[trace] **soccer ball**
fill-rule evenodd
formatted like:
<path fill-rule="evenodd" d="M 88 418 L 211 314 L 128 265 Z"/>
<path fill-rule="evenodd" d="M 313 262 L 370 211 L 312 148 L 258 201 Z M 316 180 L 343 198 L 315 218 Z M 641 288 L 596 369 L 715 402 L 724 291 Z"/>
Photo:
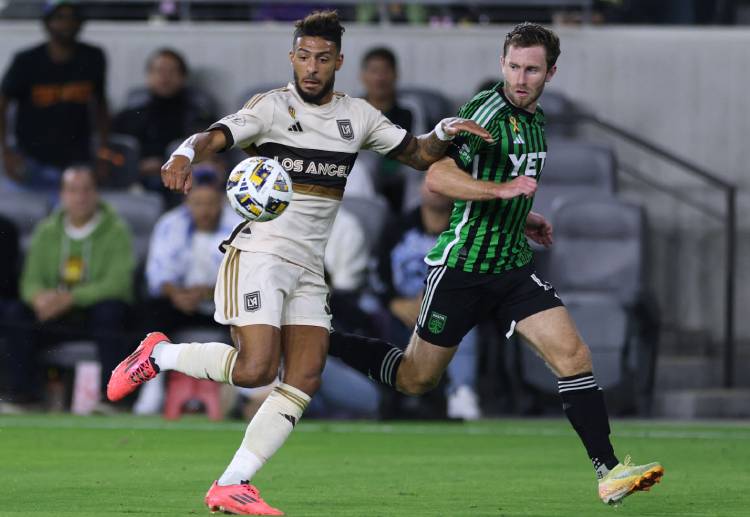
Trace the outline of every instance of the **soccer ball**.
<path fill-rule="evenodd" d="M 244 160 L 235 166 L 229 176 L 226 187 L 226 192 L 232 207 L 240 216 L 249 221 L 270 221 L 281 215 L 291 202 L 292 194 L 292 182 L 288 174 L 276 160 L 265 157 L 256 156 Z"/>

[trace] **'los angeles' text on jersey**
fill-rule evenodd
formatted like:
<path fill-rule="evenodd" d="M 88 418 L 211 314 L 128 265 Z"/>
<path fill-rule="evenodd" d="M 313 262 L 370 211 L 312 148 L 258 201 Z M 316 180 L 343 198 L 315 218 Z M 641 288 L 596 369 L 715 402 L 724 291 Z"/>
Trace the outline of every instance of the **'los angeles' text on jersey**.
<path fill-rule="evenodd" d="M 289 174 L 293 183 L 292 203 L 282 216 L 272 221 L 243 223 L 228 241 L 232 247 L 242 250 L 272 254 L 322 275 L 324 249 L 346 185 L 348 175 L 360 150 L 367 149 L 383 154 L 397 153 L 413 138 L 406 131 L 393 124 L 366 101 L 335 92 L 331 101 L 323 105 L 308 104 L 297 93 L 294 84 L 290 83 L 286 87 L 259 94 L 250 99 L 242 109 L 221 119 L 210 128 L 223 131 L 228 144 L 245 149 L 251 153 L 276 159 Z"/>
<path fill-rule="evenodd" d="M 458 166 L 477 179 L 499 183 L 510 182 L 521 174 L 539 179 L 546 160 L 547 146 L 544 134 L 544 114 L 539 106 L 534 114 L 512 106 L 505 97 L 500 83 L 494 89 L 481 92 L 459 110 L 459 116 L 472 119 L 491 133 L 496 142 L 489 144 L 474 135 L 458 136 L 448 152 Z M 455 201 L 448 230 L 441 234 L 435 246 L 428 254 L 425 260 L 429 265 L 445 265 L 471 272 L 496 273 L 524 266 L 531 261 L 532 252 L 524 233 L 526 219 L 534 200 L 522 196 L 507 200 L 498 199 L 487 201 Z"/>

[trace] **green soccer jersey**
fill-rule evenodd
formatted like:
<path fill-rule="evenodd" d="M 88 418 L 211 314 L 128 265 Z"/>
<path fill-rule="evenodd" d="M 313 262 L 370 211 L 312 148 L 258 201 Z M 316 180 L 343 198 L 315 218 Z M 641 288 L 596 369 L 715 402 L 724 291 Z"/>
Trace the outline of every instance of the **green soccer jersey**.
<path fill-rule="evenodd" d="M 475 135 L 465 133 L 455 139 L 447 154 L 454 159 L 457 165 L 476 179 L 501 183 L 510 181 L 520 175 L 532 176 L 538 181 L 546 159 L 547 146 L 544 134 L 544 114 L 539 106 L 533 114 L 513 106 L 504 95 L 501 82 L 493 89 L 480 92 L 459 110 L 459 116 L 473 120 L 490 132 L 495 141 L 491 145 Z M 454 204 L 449 228 L 439 236 L 436 244 L 424 259 L 430 265 L 443 265 L 469 272 L 497 273 L 524 266 L 532 260 L 532 252 L 524 233 L 526 219 L 534 201 L 521 196 L 509 200 L 469 201 L 458 200 Z"/>

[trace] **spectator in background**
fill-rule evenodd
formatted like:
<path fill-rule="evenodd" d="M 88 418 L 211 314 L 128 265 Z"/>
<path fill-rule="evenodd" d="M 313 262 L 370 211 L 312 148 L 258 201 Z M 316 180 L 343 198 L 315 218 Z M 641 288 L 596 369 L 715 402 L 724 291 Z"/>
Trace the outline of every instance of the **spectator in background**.
<path fill-rule="evenodd" d="M 8 346 L 5 326 L 2 325 L 2 319 L 6 308 L 17 299 L 17 289 L 19 253 L 19 233 L 15 223 L 0 215 L 0 373 L 7 369 L 5 352 Z M 0 393 L 6 389 L 7 380 L 5 375 L 0 375 Z M 4 410 L 4 403 L 0 399 L 0 415 Z"/>
<path fill-rule="evenodd" d="M 92 145 L 91 112 L 93 107 L 98 142 L 106 143 L 108 138 L 109 118 L 105 95 L 106 60 L 102 50 L 97 47 L 76 41 L 83 22 L 79 7 L 67 1 L 47 2 L 42 20 L 49 39 L 46 42 L 16 54 L 0 85 L 0 147 L 4 168 L 9 179 L 26 187 L 58 190 L 63 169 L 72 164 L 90 162 Z M 15 147 L 11 146 L 6 127 L 8 107 L 13 100 L 17 106 L 15 121 Z M 97 168 L 98 174 L 105 174 L 104 164 L 99 160 Z"/>
<path fill-rule="evenodd" d="M 103 388 L 122 354 L 122 334 L 125 329 L 127 305 L 132 299 L 132 287 L 135 262 L 130 233 L 126 225 L 107 204 L 100 202 L 97 193 L 95 175 L 90 167 L 72 166 L 63 172 L 60 196 L 62 207 L 37 225 L 27 253 L 21 278 L 21 300 L 10 306 L 6 313 L 6 324 L 10 341 L 14 345 L 8 349 L 10 390 L 12 398 L 20 402 L 31 402 L 39 397 L 37 351 L 64 340 L 93 338 L 97 341 Z"/>
<path fill-rule="evenodd" d="M 188 66 L 184 58 L 177 51 L 164 47 L 154 52 L 147 62 L 146 69 L 147 90 L 142 97 L 116 116 L 113 127 L 116 132 L 134 136 L 140 144 L 141 158 L 139 165 L 140 182 L 149 190 L 165 192 L 160 175 L 160 170 L 169 144 L 208 127 L 216 118 L 207 102 L 187 87 L 189 72 Z"/>
<path fill-rule="evenodd" d="M 433 246 L 438 236 L 448 228 L 453 202 L 450 198 L 431 192 L 423 183 L 421 191 L 422 205 L 403 216 L 390 227 L 394 230 L 385 234 L 383 244 L 379 253 L 375 288 L 391 316 L 389 335 L 383 337 L 394 343 L 407 343 L 419 315 L 424 287 L 424 281 L 428 268 L 423 258 Z M 473 420 L 480 418 L 480 409 L 475 390 L 477 367 L 478 332 L 474 329 L 465 336 L 448 368 L 447 403 L 447 415 L 451 418 Z"/>
<path fill-rule="evenodd" d="M 8 302 L 17 298 L 18 292 L 18 270 L 20 255 L 19 249 L 20 245 L 19 240 L 19 233 L 15 224 L 4 216 L 0 216 L 0 255 L 0 316 L 2 315 L 3 309 Z"/>
<path fill-rule="evenodd" d="M 214 307 L 214 287 L 223 255 L 219 249 L 220 244 L 242 220 L 225 201 L 224 190 L 224 172 L 209 161 L 196 166 L 193 172 L 193 185 L 183 204 L 162 215 L 156 224 L 152 235 L 146 267 L 146 277 L 150 299 L 147 305 L 146 321 L 150 330 L 157 328 L 163 329 L 168 334 L 182 327 L 201 325 L 220 328 L 213 319 Z"/>
<path fill-rule="evenodd" d="M 398 105 L 396 84 L 398 75 L 398 70 L 396 56 L 391 50 L 381 47 L 377 47 L 366 52 L 361 62 L 360 79 L 365 90 L 364 97 L 372 106 L 381 111 L 388 120 L 413 133 L 413 114 L 408 110 Z M 385 158 L 379 170 L 373 179 L 375 183 L 376 190 L 385 196 L 395 214 L 402 211 L 405 186 L 405 179 L 399 162 Z"/>

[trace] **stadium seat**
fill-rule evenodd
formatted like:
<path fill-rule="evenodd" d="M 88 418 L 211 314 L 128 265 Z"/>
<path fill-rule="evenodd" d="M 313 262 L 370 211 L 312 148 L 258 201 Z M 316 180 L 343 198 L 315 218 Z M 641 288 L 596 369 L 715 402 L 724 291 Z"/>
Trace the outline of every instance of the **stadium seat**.
<path fill-rule="evenodd" d="M 615 175 L 615 156 L 613 151 L 606 145 L 577 140 L 561 139 L 549 139 L 547 157 L 538 189 L 535 195 L 533 210 L 543 215 L 555 225 L 552 216 L 555 206 L 569 198 L 588 195 L 594 196 L 611 195 L 616 190 Z M 532 248 L 536 253 L 537 271 L 544 277 L 548 276 L 549 250 L 532 242 Z"/>
<path fill-rule="evenodd" d="M 645 217 L 643 207 L 611 197 L 592 198 L 572 198 L 558 205 L 552 217 L 555 225 L 556 241 L 552 248 L 549 279 L 561 293 L 578 292 L 613 294 L 625 307 L 632 307 L 642 293 L 645 244 Z"/>
<path fill-rule="evenodd" d="M 50 348 L 45 351 L 42 359 L 43 363 L 66 368 L 72 368 L 78 363 L 84 361 L 98 361 L 98 355 L 97 346 L 94 341 L 84 340 L 76 341 L 63 341 Z"/>
<path fill-rule="evenodd" d="M 545 117 L 545 127 L 548 137 L 552 135 L 562 137 L 566 137 L 570 138 L 575 136 L 577 128 L 577 122 L 580 111 L 576 105 L 562 93 L 554 90 L 545 89 L 539 101 L 539 106 L 543 109 Z"/>
<path fill-rule="evenodd" d="M 640 206 L 608 196 L 594 198 L 570 198 L 560 203 L 552 214 L 556 232 L 555 243 L 550 253 L 549 280 L 563 299 L 583 338 L 591 350 L 595 373 L 601 388 L 616 388 L 624 397 L 622 401 L 625 407 L 637 405 L 641 411 L 648 407 L 652 388 L 656 339 L 644 339 L 641 305 L 644 298 L 644 265 L 646 226 L 644 211 Z M 555 379 L 527 346 L 520 351 L 521 374 L 525 383 L 544 393 L 552 394 L 557 392 Z"/>
<path fill-rule="evenodd" d="M 98 404 L 100 395 L 100 367 L 97 344 L 93 341 L 87 340 L 77 340 L 75 341 L 63 341 L 44 351 L 41 359 L 44 364 L 73 371 L 73 378 L 71 398 L 71 410 L 77 414 L 90 414 Z"/>
<path fill-rule="evenodd" d="M 133 240 L 136 256 L 139 262 L 146 258 L 151 232 L 157 220 L 163 211 L 164 200 L 159 194 L 151 192 L 134 193 L 121 191 L 105 191 L 101 193 L 102 199 L 111 205 L 116 212 L 129 224 L 133 234 Z"/>
<path fill-rule="evenodd" d="M 49 198 L 44 194 L 38 194 L 30 192 L 18 191 L 0 191 L 0 213 L 12 221 L 17 226 L 20 239 L 21 249 L 24 252 L 27 248 L 32 234 L 35 227 L 43 218 L 47 216 L 50 210 L 50 205 Z"/>
<path fill-rule="evenodd" d="M 548 218 L 552 216 L 555 203 L 570 197 L 611 195 L 616 189 L 616 159 L 613 151 L 608 145 L 577 140 L 559 139 L 549 139 L 547 157 L 538 189 L 535 195 L 533 210 Z"/>

